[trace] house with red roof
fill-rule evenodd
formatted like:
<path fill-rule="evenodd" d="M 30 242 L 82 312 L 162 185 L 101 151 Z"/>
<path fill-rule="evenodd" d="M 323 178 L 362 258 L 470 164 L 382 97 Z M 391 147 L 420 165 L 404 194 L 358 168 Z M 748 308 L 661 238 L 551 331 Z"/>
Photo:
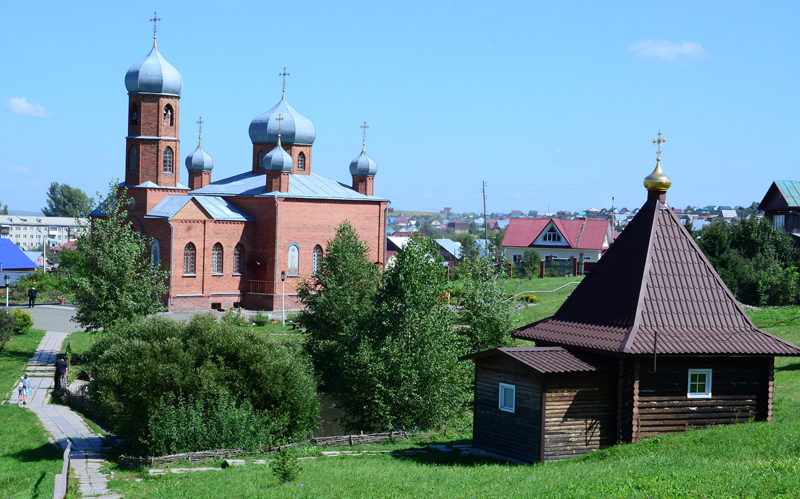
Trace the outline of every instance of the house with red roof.
<path fill-rule="evenodd" d="M 571 259 L 579 259 L 583 253 L 584 271 L 589 272 L 609 247 L 613 237 L 610 221 L 591 218 L 574 220 L 558 219 L 513 219 L 509 221 L 502 244 L 510 260 L 519 264 L 526 249 L 536 249 L 544 260 L 557 261 L 567 261 Z"/>
<path fill-rule="evenodd" d="M 615 444 L 688 429 L 773 419 L 774 363 L 775 356 L 800 356 L 800 347 L 756 327 L 666 202 L 666 192 L 672 183 L 661 170 L 659 157 L 655 171 L 645 178 L 648 200 L 599 262 L 553 316 L 511 331 L 511 337 L 535 342 L 536 347 L 492 349 L 460 358 L 475 362 L 473 446 L 479 450 L 524 463 L 566 459 Z"/>

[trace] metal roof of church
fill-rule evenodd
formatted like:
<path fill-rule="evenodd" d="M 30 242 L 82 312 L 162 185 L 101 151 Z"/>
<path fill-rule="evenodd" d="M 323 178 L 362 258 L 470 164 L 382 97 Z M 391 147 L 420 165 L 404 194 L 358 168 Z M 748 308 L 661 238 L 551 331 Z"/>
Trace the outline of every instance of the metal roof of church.
<path fill-rule="evenodd" d="M 573 347 L 624 354 L 684 354 L 795 355 L 800 355 L 799 347 L 757 328 L 746 314 L 687 231 L 667 205 L 656 200 L 647 202 L 591 272 L 575 290 L 553 317 L 511 331 L 514 337 Z"/>
<path fill-rule="evenodd" d="M 190 192 L 190 194 L 201 196 L 242 196 L 329 199 L 361 201 L 389 201 L 375 196 L 368 196 L 361 194 L 345 184 L 312 173 L 307 175 L 291 174 L 288 192 L 267 192 L 264 174 L 257 174 L 250 172 L 246 172 L 214 182 L 202 188 Z"/>
<path fill-rule="evenodd" d="M 240 208 L 220 197 L 202 196 L 168 195 L 153 208 L 144 218 L 172 218 L 192 199 L 196 200 L 214 220 L 236 221 L 249 221 L 256 220 Z"/>
<path fill-rule="evenodd" d="M 133 65 L 127 72 L 125 78 L 125 86 L 130 94 L 142 93 L 148 93 L 180 96 L 183 88 L 182 76 L 160 53 L 155 44 L 147 56 Z"/>

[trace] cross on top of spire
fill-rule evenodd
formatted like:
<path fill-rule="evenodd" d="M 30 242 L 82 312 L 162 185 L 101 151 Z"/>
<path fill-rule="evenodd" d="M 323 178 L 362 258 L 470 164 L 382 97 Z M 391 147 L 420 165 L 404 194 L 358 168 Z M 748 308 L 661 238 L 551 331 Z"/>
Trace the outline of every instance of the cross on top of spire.
<path fill-rule="evenodd" d="M 157 13 L 158 12 L 154 11 L 154 17 L 149 20 L 153 22 L 153 26 L 154 40 L 155 42 L 157 30 L 157 22 L 161 20 L 161 18 L 157 17 Z"/>
<path fill-rule="evenodd" d="M 200 139 L 202 139 L 202 126 L 204 122 L 201 116 L 199 118 L 196 123 L 198 124 L 199 136 Z"/>
<path fill-rule="evenodd" d="M 367 130 L 369 127 L 366 122 L 365 120 L 362 125 L 360 127 L 362 130 L 362 152 L 366 151 L 365 150 L 365 142 Z"/>
<path fill-rule="evenodd" d="M 657 139 L 653 139 L 653 144 L 656 145 L 657 143 L 657 155 L 660 159 L 661 148 L 661 144 L 665 143 L 666 139 L 662 137 L 662 132 L 658 130 L 658 137 Z"/>
<path fill-rule="evenodd" d="M 286 75 L 287 76 L 291 75 L 286 71 L 286 67 L 283 67 L 283 72 L 278 75 L 282 77 L 283 96 L 285 97 Z"/>

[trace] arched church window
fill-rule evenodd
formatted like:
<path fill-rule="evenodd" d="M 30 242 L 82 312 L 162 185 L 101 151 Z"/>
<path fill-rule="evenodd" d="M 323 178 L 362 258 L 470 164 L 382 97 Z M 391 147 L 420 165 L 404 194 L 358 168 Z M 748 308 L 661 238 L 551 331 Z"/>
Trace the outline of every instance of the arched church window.
<path fill-rule="evenodd" d="M 262 152 L 259 152 L 258 161 L 258 168 L 262 169 L 264 168 L 263 161 L 264 158 L 266 154 L 264 151 L 260 151 Z"/>
<path fill-rule="evenodd" d="M 316 275 L 319 269 L 319 266 L 322 260 L 323 255 L 323 251 L 321 246 L 318 245 L 314 247 L 312 258 L 312 275 Z"/>
<path fill-rule="evenodd" d="M 151 263 L 154 269 L 158 269 L 160 264 L 160 244 L 157 239 L 153 239 L 150 245 Z"/>
<path fill-rule="evenodd" d="M 215 243 L 212 249 L 212 274 L 223 274 L 223 249 L 221 243 Z"/>
<path fill-rule="evenodd" d="M 288 275 L 299 275 L 299 246 L 295 243 L 290 245 L 288 253 Z"/>
<path fill-rule="evenodd" d="M 130 124 L 134 125 L 138 124 L 138 106 L 134 103 L 132 103 L 130 109 Z"/>
<path fill-rule="evenodd" d="M 163 173 L 173 174 L 173 152 L 171 148 L 167 147 L 163 154 Z"/>
<path fill-rule="evenodd" d="M 297 163 L 297 167 L 298 171 L 304 171 L 305 169 L 305 164 L 306 158 L 304 152 L 300 152 L 298 156 Z"/>
<path fill-rule="evenodd" d="M 242 274 L 244 269 L 244 246 L 240 243 L 235 246 L 234 252 L 233 271 L 234 274 Z"/>
<path fill-rule="evenodd" d="M 196 249 L 194 244 L 190 242 L 186 245 L 184 249 L 183 270 L 183 274 L 187 274 L 191 275 L 195 274 L 196 268 Z"/>
<path fill-rule="evenodd" d="M 173 124 L 173 111 L 172 107 L 169 104 L 165 106 L 164 111 L 163 124 L 166 126 L 172 126 Z"/>
<path fill-rule="evenodd" d="M 132 146 L 129 153 L 129 171 L 133 172 L 137 171 L 138 163 L 138 155 L 136 147 Z"/>

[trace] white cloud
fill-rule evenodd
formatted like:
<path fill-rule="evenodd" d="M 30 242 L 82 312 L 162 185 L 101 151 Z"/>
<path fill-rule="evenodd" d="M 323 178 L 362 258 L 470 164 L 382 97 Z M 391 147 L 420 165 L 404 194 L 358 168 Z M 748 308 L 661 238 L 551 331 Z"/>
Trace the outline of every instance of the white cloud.
<path fill-rule="evenodd" d="M 27 101 L 26 97 L 11 97 L 6 104 L 5 109 L 11 113 L 34 117 L 46 118 L 54 116 L 50 113 L 49 113 L 43 105 L 36 103 L 31 103 Z"/>
<path fill-rule="evenodd" d="M 5 171 L 11 173 L 30 173 L 33 171 L 32 170 L 26 167 L 20 166 L 16 166 L 18 167 L 7 167 L 6 166 Z"/>
<path fill-rule="evenodd" d="M 636 55 L 643 58 L 658 58 L 666 62 L 673 62 L 680 56 L 686 56 L 696 58 L 705 57 L 708 55 L 699 44 L 688 42 L 675 43 L 665 40 L 641 40 L 637 43 L 630 46 L 629 49 Z"/>

